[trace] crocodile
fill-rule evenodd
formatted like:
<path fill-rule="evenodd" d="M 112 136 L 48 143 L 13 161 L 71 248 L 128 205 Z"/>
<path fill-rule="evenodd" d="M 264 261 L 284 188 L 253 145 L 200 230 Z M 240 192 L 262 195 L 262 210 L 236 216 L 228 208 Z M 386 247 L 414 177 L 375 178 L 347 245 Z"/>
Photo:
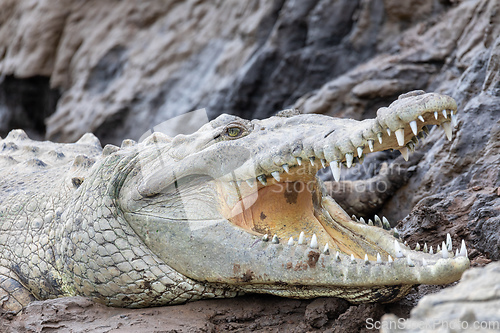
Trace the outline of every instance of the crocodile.
<path fill-rule="evenodd" d="M 233 115 L 224 114 L 205 124 L 197 132 L 170 137 L 160 132 L 154 132 L 142 141 L 124 140 L 121 147 L 107 144 L 103 149 L 95 135 L 87 133 L 74 144 L 32 141 L 23 130 L 12 130 L 0 143 L 0 304 L 4 311 L 19 312 L 31 301 L 66 296 L 82 295 L 110 306 L 135 308 L 176 304 L 202 299 L 233 297 L 248 293 L 264 293 L 294 298 L 341 297 L 353 303 L 396 301 L 406 295 L 415 284 L 447 284 L 459 279 L 470 265 L 464 241 L 454 254 L 450 238 L 435 250 L 418 244 L 414 250 L 402 243 L 397 232 L 386 219 L 376 216 L 368 222 L 348 215 L 327 193 L 317 171 L 329 167 L 334 181 L 339 181 L 342 168 L 351 168 L 371 152 L 391 149 L 400 150 L 405 159 L 429 125 L 440 125 L 450 140 L 457 115 L 457 103 L 447 95 L 414 91 L 401 96 L 389 106 L 378 109 L 376 118 L 361 121 L 316 114 L 302 114 L 290 108 L 266 119 L 246 120 Z"/>

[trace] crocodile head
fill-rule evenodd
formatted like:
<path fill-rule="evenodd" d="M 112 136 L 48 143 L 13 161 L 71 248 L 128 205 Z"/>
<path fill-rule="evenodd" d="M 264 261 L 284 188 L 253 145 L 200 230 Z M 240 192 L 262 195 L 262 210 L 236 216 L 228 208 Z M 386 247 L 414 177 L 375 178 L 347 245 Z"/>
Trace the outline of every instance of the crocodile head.
<path fill-rule="evenodd" d="M 414 251 L 399 242 L 386 222 L 376 218 L 375 225 L 364 224 L 350 218 L 325 191 L 317 175 L 319 169 L 330 167 L 335 180 L 339 179 L 342 166 L 349 168 L 371 152 L 397 148 L 404 156 L 413 148 L 415 139 L 426 125 L 442 125 L 449 140 L 457 106 L 451 97 L 432 93 L 414 92 L 402 96 L 388 107 L 379 109 L 376 118 L 362 121 L 334 118 L 322 115 L 301 115 L 289 110 L 268 119 L 251 121 L 224 114 L 191 134 L 169 138 L 159 133 L 151 135 L 123 171 L 117 196 L 124 217 L 147 246 L 167 264 L 178 272 L 198 282 L 224 285 L 246 292 L 267 293 L 290 297 L 307 298 L 322 296 L 344 297 L 352 302 L 393 301 L 405 295 L 412 286 L 418 284 L 444 284 L 458 280 L 469 264 L 465 247 L 455 255 L 444 246 L 441 252 L 433 254 L 428 251 Z"/>

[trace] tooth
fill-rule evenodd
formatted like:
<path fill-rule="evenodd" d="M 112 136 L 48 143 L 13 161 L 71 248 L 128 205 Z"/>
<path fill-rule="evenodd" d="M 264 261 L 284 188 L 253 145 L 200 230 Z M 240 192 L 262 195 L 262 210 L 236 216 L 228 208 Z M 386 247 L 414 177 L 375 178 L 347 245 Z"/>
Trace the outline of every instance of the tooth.
<path fill-rule="evenodd" d="M 418 119 L 422 122 L 425 122 L 424 118 L 420 115 L 419 117 L 418 115 Z"/>
<path fill-rule="evenodd" d="M 361 217 L 360 220 L 361 223 L 366 224 L 366 223 L 363 217 Z"/>
<path fill-rule="evenodd" d="M 415 247 L 415 251 L 420 251 L 420 245 L 418 242 Z"/>
<path fill-rule="evenodd" d="M 428 253 L 428 248 L 426 243 L 424 243 L 423 251 L 424 253 Z"/>
<path fill-rule="evenodd" d="M 289 173 L 289 168 L 288 164 L 283 164 L 282 167 L 286 173 Z"/>
<path fill-rule="evenodd" d="M 427 266 L 427 262 L 425 258 L 422 259 L 422 264 L 423 266 Z"/>
<path fill-rule="evenodd" d="M 374 224 L 372 220 L 370 218 L 368 221 L 368 225 L 370 226 L 374 226 Z"/>
<path fill-rule="evenodd" d="M 459 256 L 459 252 L 457 247 L 455 253 L 455 257 L 458 257 Z"/>
<path fill-rule="evenodd" d="M 389 230 L 390 230 L 391 227 L 389 222 L 385 216 L 383 216 L 382 221 L 382 223 L 384 227 L 384 229 Z M 396 232 L 397 232 L 396 228 L 395 231 Z"/>
<path fill-rule="evenodd" d="M 238 180 L 236 183 L 238 187 L 240 187 L 242 182 L 241 180 Z"/>
<path fill-rule="evenodd" d="M 458 121 L 457 116 L 456 114 L 451 114 L 451 120 L 454 127 L 456 127 L 458 125 Z"/>
<path fill-rule="evenodd" d="M 381 253 L 377 253 L 377 263 L 382 263 L 382 262 L 380 254 Z"/>
<path fill-rule="evenodd" d="M 267 185 L 267 181 L 265 176 L 263 175 L 258 176 L 257 178 L 261 183 L 261 184 L 265 186 Z"/>
<path fill-rule="evenodd" d="M 288 243 L 289 246 L 292 246 L 294 244 L 294 240 L 293 237 L 290 237 Z"/>
<path fill-rule="evenodd" d="M 277 244 L 279 244 L 279 240 L 277 235 L 274 235 L 272 239 L 272 243 Z"/>
<path fill-rule="evenodd" d="M 409 267 L 413 267 L 415 266 L 413 262 L 410 257 L 410 255 L 408 255 L 407 258 L 407 263 Z"/>
<path fill-rule="evenodd" d="M 430 133 L 428 126 L 424 126 L 422 129 L 425 134 L 427 135 L 431 134 Z"/>
<path fill-rule="evenodd" d="M 409 159 L 409 151 L 407 147 L 402 147 L 404 148 L 399 149 L 399 151 L 403 157 L 405 161 L 408 161 Z"/>
<path fill-rule="evenodd" d="M 336 251 L 335 257 L 335 261 L 339 261 L 338 262 L 340 261 L 340 256 L 339 251 Z"/>
<path fill-rule="evenodd" d="M 324 248 L 322 252 L 323 254 L 328 255 L 330 254 L 328 243 L 326 243 Z"/>
<path fill-rule="evenodd" d="M 369 264 L 369 260 L 367 254 L 365 254 L 364 260 L 365 264 Z"/>
<path fill-rule="evenodd" d="M 327 167 L 326 166 L 326 160 L 325 159 L 321 159 L 321 163 L 323 168 Z"/>
<path fill-rule="evenodd" d="M 382 134 L 380 131 L 378 134 L 377 132 L 377 137 L 380 144 L 382 144 Z"/>
<path fill-rule="evenodd" d="M 451 236 L 448 232 L 446 238 L 446 244 L 447 250 L 451 252 L 452 250 L 452 241 Z"/>
<path fill-rule="evenodd" d="M 352 220 L 356 222 L 360 222 L 359 221 L 356 216 L 356 215 L 353 214 L 351 217 Z"/>
<path fill-rule="evenodd" d="M 407 241 L 404 241 L 404 245 L 407 246 L 408 246 L 408 245 Z"/>
<path fill-rule="evenodd" d="M 330 164 L 331 171 L 334 179 L 338 182 L 340 179 L 340 172 L 341 164 L 337 161 L 332 161 Z"/>
<path fill-rule="evenodd" d="M 280 180 L 280 173 L 277 171 L 273 171 L 275 172 L 271 172 L 271 174 L 276 181 L 279 182 Z"/>
<path fill-rule="evenodd" d="M 382 221 L 378 215 L 375 215 L 374 218 L 375 224 L 379 225 L 383 225 L 382 222 Z"/>
<path fill-rule="evenodd" d="M 396 240 L 394 240 L 394 245 L 396 256 L 397 257 L 403 257 L 403 252 L 402 254 L 401 248 L 398 241 Z"/>
<path fill-rule="evenodd" d="M 372 140 L 368 140 L 368 145 L 371 153 L 372 152 L 374 151 L 374 141 Z"/>
<path fill-rule="evenodd" d="M 270 235 L 266 234 L 262 237 L 262 241 L 267 242 L 269 240 L 269 236 Z"/>
<path fill-rule="evenodd" d="M 442 257 L 445 259 L 449 258 L 449 254 L 447 248 L 446 249 L 446 245 L 443 241 L 442 246 Z"/>
<path fill-rule="evenodd" d="M 351 263 L 354 263 L 355 265 L 356 262 L 353 254 L 351 254 L 350 260 L 351 258 Z"/>
<path fill-rule="evenodd" d="M 442 113 L 445 119 L 447 119 L 447 112 L 444 108 L 444 110 L 442 110 Z"/>
<path fill-rule="evenodd" d="M 418 133 L 418 129 L 416 120 L 412 121 L 409 124 L 411 128 L 414 135 L 417 135 Z"/>
<path fill-rule="evenodd" d="M 357 150 L 358 158 L 361 158 L 363 154 L 363 147 L 357 147 Z"/>
<path fill-rule="evenodd" d="M 395 131 L 395 133 L 399 146 L 403 146 L 405 145 L 404 140 L 404 129 L 399 129 Z"/>
<path fill-rule="evenodd" d="M 460 251 L 459 254 L 461 256 L 463 256 L 467 258 L 468 257 L 466 245 L 464 240 L 462 240 L 461 245 Z"/>
<path fill-rule="evenodd" d="M 316 234 L 313 234 L 312 239 L 311 237 L 310 248 L 315 249 L 319 248 L 318 247 L 318 243 Z"/>
<path fill-rule="evenodd" d="M 254 185 L 255 184 L 253 179 L 247 179 L 246 182 L 247 183 L 249 187 L 253 187 Z"/>
<path fill-rule="evenodd" d="M 450 122 L 444 122 L 440 125 L 442 125 L 446 135 L 449 141 L 453 140 L 452 139 L 452 131 L 453 133 L 452 127 Z"/>
<path fill-rule="evenodd" d="M 316 157 L 309 157 L 309 160 L 312 166 L 316 165 L 314 164 L 315 158 Z"/>
<path fill-rule="evenodd" d="M 347 167 L 350 168 L 352 166 L 353 158 L 354 158 L 353 153 L 346 153 L 346 155 L 345 155 Z"/>
<path fill-rule="evenodd" d="M 304 244 L 305 236 L 303 231 L 302 231 L 299 236 L 298 243 L 298 245 L 302 245 Z"/>
<path fill-rule="evenodd" d="M 392 263 L 393 261 L 392 257 L 389 255 L 388 256 L 388 263 Z"/>
<path fill-rule="evenodd" d="M 399 238 L 399 233 L 397 229 L 396 228 L 395 226 L 393 229 L 393 235 L 395 238 Z"/>
<path fill-rule="evenodd" d="M 300 167 L 302 164 L 302 158 L 300 157 L 296 157 L 297 163 Z"/>
<path fill-rule="evenodd" d="M 441 251 L 441 249 L 439 243 L 437 246 L 436 253 L 442 252 Z"/>
<path fill-rule="evenodd" d="M 433 246 L 430 246 L 429 253 L 430 254 L 434 254 L 433 250 Z"/>
<path fill-rule="evenodd" d="M 436 111 L 435 110 L 434 115 L 434 116 L 437 121 L 438 117 L 438 112 Z"/>

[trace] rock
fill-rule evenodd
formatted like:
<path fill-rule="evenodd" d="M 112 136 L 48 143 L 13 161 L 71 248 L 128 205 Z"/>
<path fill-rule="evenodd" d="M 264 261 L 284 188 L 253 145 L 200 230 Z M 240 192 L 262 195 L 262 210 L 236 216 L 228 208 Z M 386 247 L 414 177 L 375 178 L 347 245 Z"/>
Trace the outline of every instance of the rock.
<path fill-rule="evenodd" d="M 380 324 L 381 332 L 385 333 L 406 332 L 500 332 L 500 314 L 498 310 L 500 306 L 500 263 L 496 262 L 480 268 L 474 268 L 465 272 L 460 282 L 455 286 L 443 290 L 435 294 L 425 296 L 411 312 L 410 319 L 400 321 L 396 315 L 384 315 Z"/>

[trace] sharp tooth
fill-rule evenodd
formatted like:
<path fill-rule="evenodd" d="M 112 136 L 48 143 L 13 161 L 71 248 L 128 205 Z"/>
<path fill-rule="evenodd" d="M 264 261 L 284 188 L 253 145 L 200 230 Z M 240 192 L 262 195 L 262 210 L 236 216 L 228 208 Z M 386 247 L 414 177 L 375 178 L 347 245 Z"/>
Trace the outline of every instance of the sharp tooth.
<path fill-rule="evenodd" d="M 247 183 L 249 187 L 253 187 L 255 183 L 253 179 L 247 179 L 246 182 Z"/>
<path fill-rule="evenodd" d="M 459 252 L 457 247 L 455 253 L 455 257 L 458 257 L 459 256 Z"/>
<path fill-rule="evenodd" d="M 408 161 L 409 159 L 409 151 L 407 147 L 404 147 L 400 149 L 399 150 L 405 161 Z"/>
<path fill-rule="evenodd" d="M 380 131 L 378 134 L 377 132 L 377 137 L 380 144 L 382 144 L 382 134 Z"/>
<path fill-rule="evenodd" d="M 290 237 L 288 243 L 289 246 L 292 246 L 294 244 L 294 240 L 293 237 Z"/>
<path fill-rule="evenodd" d="M 446 245 L 443 241 L 442 246 L 442 257 L 445 259 L 449 258 L 449 253 L 446 247 Z"/>
<path fill-rule="evenodd" d="M 420 115 L 419 117 L 418 115 L 418 119 L 422 122 L 425 122 L 424 118 Z"/>
<path fill-rule="evenodd" d="M 352 253 L 350 259 L 351 257 L 351 263 L 354 263 L 355 265 L 356 262 L 353 254 Z"/>
<path fill-rule="evenodd" d="M 417 135 L 418 133 L 418 129 L 416 120 L 412 121 L 409 124 L 414 135 Z"/>
<path fill-rule="evenodd" d="M 282 167 L 286 173 L 289 173 L 289 168 L 288 164 L 283 164 Z"/>
<path fill-rule="evenodd" d="M 361 223 L 366 224 L 366 223 L 363 217 L 361 217 L 360 220 Z"/>
<path fill-rule="evenodd" d="M 335 261 L 339 261 L 338 262 L 340 261 L 340 256 L 339 251 L 336 251 L 335 257 Z"/>
<path fill-rule="evenodd" d="M 370 218 L 368 221 L 368 225 L 370 226 L 374 226 L 374 224 L 372 220 Z"/>
<path fill-rule="evenodd" d="M 382 221 L 378 215 L 375 215 L 374 218 L 375 224 L 379 225 L 383 225 L 382 222 Z"/>
<path fill-rule="evenodd" d="M 266 234 L 262 237 L 262 241 L 266 242 L 269 241 L 269 236 L 270 235 Z"/>
<path fill-rule="evenodd" d="M 368 145 L 371 152 L 375 151 L 374 150 L 374 141 L 372 140 L 368 140 Z"/>
<path fill-rule="evenodd" d="M 394 240 L 394 245 L 396 257 L 403 257 L 403 252 L 402 254 L 401 248 L 398 241 L 396 240 Z"/>
<path fill-rule="evenodd" d="M 420 251 L 420 245 L 418 242 L 415 247 L 415 251 Z"/>
<path fill-rule="evenodd" d="M 273 171 L 275 172 L 271 172 L 271 174 L 276 181 L 279 182 L 280 180 L 280 173 L 277 171 Z"/>
<path fill-rule="evenodd" d="M 442 110 L 442 113 L 445 119 L 447 119 L 447 112 L 444 108 L 444 110 Z"/>
<path fill-rule="evenodd" d="M 460 251 L 459 254 L 461 256 L 468 257 L 468 255 L 466 245 L 464 240 L 462 240 L 461 245 Z"/>
<path fill-rule="evenodd" d="M 302 158 L 300 157 L 296 157 L 297 163 L 300 167 L 302 164 Z"/>
<path fill-rule="evenodd" d="M 355 215 L 353 214 L 351 217 L 352 220 L 356 222 L 360 222 L 359 221 Z"/>
<path fill-rule="evenodd" d="M 440 245 L 437 245 L 436 253 L 442 252 L 441 251 Z"/>
<path fill-rule="evenodd" d="M 312 239 L 311 237 L 310 248 L 314 249 L 318 249 L 318 243 L 316 234 L 313 234 Z"/>
<path fill-rule="evenodd" d="M 393 235 L 395 238 L 399 238 L 399 233 L 397 229 L 396 228 L 395 226 L 393 229 Z"/>
<path fill-rule="evenodd" d="M 315 157 L 309 157 L 309 160 L 312 166 L 316 165 L 314 164 L 315 160 Z"/>
<path fill-rule="evenodd" d="M 261 183 L 261 184 L 265 186 L 267 185 L 267 181 L 265 176 L 263 175 L 258 176 L 257 178 Z"/>
<path fill-rule="evenodd" d="M 424 243 L 423 251 L 424 253 L 428 253 L 428 248 L 426 243 Z"/>
<path fill-rule="evenodd" d="M 427 262 L 425 258 L 422 259 L 422 264 L 423 266 L 427 266 Z"/>
<path fill-rule="evenodd" d="M 413 262 L 410 257 L 410 255 L 408 255 L 407 258 L 407 263 L 409 267 L 413 267 L 415 266 Z"/>
<path fill-rule="evenodd" d="M 352 166 L 353 158 L 354 158 L 353 153 L 346 153 L 346 155 L 345 155 L 347 167 L 350 168 Z"/>
<path fill-rule="evenodd" d="M 386 130 L 389 136 L 391 136 L 391 131 L 388 127 Z"/>
<path fill-rule="evenodd" d="M 378 254 L 377 252 L 377 260 L 376 258 L 377 262 L 378 263 L 382 263 L 381 257 L 379 252 Z"/>
<path fill-rule="evenodd" d="M 365 264 L 369 264 L 369 260 L 367 254 L 365 254 L 364 260 Z"/>
<path fill-rule="evenodd" d="M 382 221 L 382 223 L 384 227 L 384 229 L 389 230 L 390 230 L 391 227 L 389 222 L 385 216 L 383 216 Z M 395 231 L 396 233 L 396 228 Z"/>
<path fill-rule="evenodd" d="M 446 244 L 447 250 L 451 252 L 452 250 L 452 241 L 451 236 L 448 232 L 446 238 Z"/>
<path fill-rule="evenodd" d="M 431 134 L 430 133 L 428 126 L 424 126 L 422 129 L 425 134 L 427 135 Z"/>
<path fill-rule="evenodd" d="M 326 160 L 325 159 L 321 159 L 321 163 L 323 168 L 324 168 L 328 165 L 326 165 Z"/>
<path fill-rule="evenodd" d="M 279 240 L 277 235 L 274 235 L 272 239 L 272 243 L 277 244 L 279 244 Z"/>
<path fill-rule="evenodd" d="M 363 155 L 363 147 L 357 147 L 357 150 L 358 158 L 361 158 Z"/>
<path fill-rule="evenodd" d="M 323 249 L 322 253 L 326 255 L 330 255 L 328 254 L 330 253 L 328 243 L 326 243 L 324 248 Z"/>
<path fill-rule="evenodd" d="M 388 263 L 392 263 L 393 262 L 393 258 L 389 255 L 388 256 Z"/>
<path fill-rule="evenodd" d="M 303 245 L 305 240 L 305 235 L 303 231 L 302 231 L 299 236 L 298 243 L 298 245 Z"/>
<path fill-rule="evenodd" d="M 333 176 L 334 180 L 338 182 L 340 179 L 341 164 L 337 161 L 332 161 L 330 164 L 331 171 Z"/>
<path fill-rule="evenodd" d="M 429 253 L 430 254 L 434 254 L 433 247 L 434 246 L 430 246 Z"/>
<path fill-rule="evenodd" d="M 395 133 L 399 146 L 403 146 L 405 145 L 404 138 L 404 129 L 399 129 L 395 131 Z"/>
<path fill-rule="evenodd" d="M 458 121 L 457 116 L 456 114 L 451 114 L 451 120 L 454 127 L 456 127 L 458 125 Z"/>
<path fill-rule="evenodd" d="M 434 115 L 434 116 L 437 121 L 438 117 L 438 112 L 436 111 L 435 110 Z"/>
<path fill-rule="evenodd" d="M 441 124 L 445 132 L 446 136 L 450 142 L 452 139 L 452 134 L 453 132 L 452 127 L 450 122 L 444 122 Z"/>

